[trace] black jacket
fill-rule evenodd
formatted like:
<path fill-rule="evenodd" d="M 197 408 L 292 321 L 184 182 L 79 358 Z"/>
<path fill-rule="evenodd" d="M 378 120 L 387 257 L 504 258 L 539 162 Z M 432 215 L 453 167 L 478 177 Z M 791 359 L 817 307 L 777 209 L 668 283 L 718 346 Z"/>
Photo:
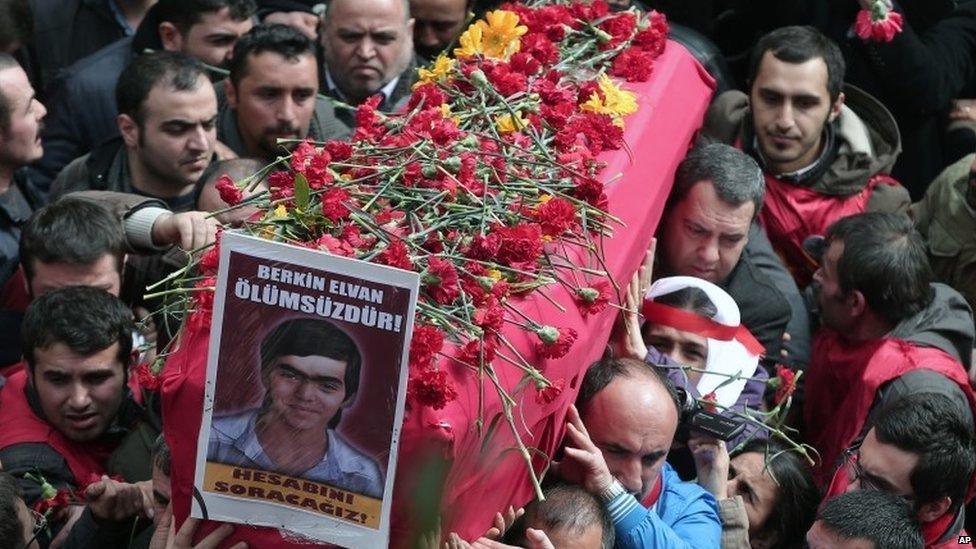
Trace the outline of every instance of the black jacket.
<path fill-rule="evenodd" d="M 940 173 L 945 164 L 942 145 L 945 115 L 951 106 L 951 100 L 960 96 L 966 86 L 976 81 L 976 1 L 949 2 L 942 0 L 903 0 L 895 2 L 895 8 L 905 15 L 904 31 L 889 43 L 864 41 L 848 32 L 854 20 L 859 4 L 845 0 L 830 0 L 829 12 L 814 22 L 841 46 L 847 66 L 846 81 L 866 91 L 881 101 L 893 114 L 900 128 L 903 151 L 891 174 L 912 192 L 912 200 L 919 200 L 930 182 Z"/>
<path fill-rule="evenodd" d="M 78 60 L 125 36 L 125 29 L 116 19 L 109 6 L 109 0 L 32 0 L 31 5 L 34 13 L 35 27 L 32 38 L 18 53 L 34 87 L 42 98 L 47 86 L 54 80 L 60 70 Z"/>

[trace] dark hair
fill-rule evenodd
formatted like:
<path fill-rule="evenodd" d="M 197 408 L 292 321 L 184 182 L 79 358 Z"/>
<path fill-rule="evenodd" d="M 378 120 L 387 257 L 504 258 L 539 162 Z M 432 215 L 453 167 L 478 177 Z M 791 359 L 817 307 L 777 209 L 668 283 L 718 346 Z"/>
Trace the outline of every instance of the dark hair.
<path fill-rule="evenodd" d="M 616 377 L 645 377 L 659 383 L 666 391 L 676 409 L 678 416 L 681 417 L 681 407 L 679 403 L 679 398 L 671 381 L 651 365 L 639 360 L 631 358 L 604 358 L 591 365 L 585 373 L 576 402 L 576 406 L 582 414 L 587 403 L 598 393 L 611 383 Z"/>
<path fill-rule="evenodd" d="M 280 55 L 290 62 L 296 62 L 300 57 L 316 55 L 314 42 L 298 30 L 288 25 L 278 24 L 262 24 L 254 27 L 239 38 L 234 47 L 233 56 L 229 65 L 229 78 L 235 88 L 248 73 L 249 65 L 249 58 L 265 52 L 272 52 Z"/>
<path fill-rule="evenodd" d="M 152 464 L 167 476 L 171 476 L 171 471 L 172 457 L 170 449 L 163 435 L 162 434 L 157 436 L 152 449 Z"/>
<path fill-rule="evenodd" d="M 754 439 L 746 443 L 733 457 L 748 453 L 757 453 L 766 456 L 765 461 L 769 473 L 777 485 L 777 496 L 771 512 L 761 529 L 776 532 L 776 547 L 792 547 L 803 541 L 805 535 L 815 518 L 817 507 L 820 502 L 820 492 L 814 480 L 811 468 L 801 456 L 778 441 Z"/>
<path fill-rule="evenodd" d="M 34 274 L 35 261 L 46 263 L 60 263 L 85 266 L 93 264 L 107 253 L 115 259 L 116 268 L 121 277 L 126 250 L 125 239 L 121 224 L 105 207 L 95 201 L 77 197 L 67 196 L 36 211 L 23 227 L 19 246 L 20 260 L 29 286 Z"/>
<path fill-rule="evenodd" d="M 121 301 L 104 290 L 81 286 L 70 286 L 49 292 L 33 300 L 26 310 L 21 330 L 25 358 L 31 370 L 35 368 L 35 350 L 48 348 L 59 343 L 66 345 L 75 353 L 84 356 L 89 356 L 119 343 L 117 359 L 126 372 L 128 367 L 132 348 L 132 335 L 135 327 L 131 310 Z"/>
<path fill-rule="evenodd" d="M 275 357 L 290 355 L 302 357 L 311 356 L 321 356 L 346 363 L 344 382 L 346 393 L 345 402 L 352 402 L 357 394 L 360 382 L 361 354 L 356 344 L 349 335 L 329 321 L 316 319 L 292 319 L 283 322 L 265 336 L 260 349 L 262 379 L 267 383 Z M 341 408 L 328 424 L 331 429 L 337 426 L 341 418 Z"/>
<path fill-rule="evenodd" d="M 843 253 L 837 263 L 837 273 L 841 290 L 846 294 L 854 290 L 861 292 L 870 308 L 890 323 L 895 324 L 922 311 L 930 301 L 930 284 L 933 278 L 923 238 L 914 228 L 910 219 L 905 214 L 870 212 L 850 216 L 838 220 L 829 227 L 826 235 L 828 242 L 836 240 L 844 243 Z"/>
<path fill-rule="evenodd" d="M 946 395 L 935 393 L 915 393 L 899 398 L 880 411 L 874 426 L 875 434 L 879 442 L 893 445 L 906 452 L 917 454 L 919 459 L 910 476 L 916 506 L 936 501 L 947 495 L 952 501 L 950 513 L 962 506 L 971 479 L 976 469 L 976 446 L 967 420 L 959 405 Z"/>
<path fill-rule="evenodd" d="M 705 181 L 710 182 L 721 200 L 733 206 L 739 206 L 747 202 L 752 202 L 754 206 L 753 218 L 758 215 L 764 201 L 765 183 L 761 170 L 755 160 L 736 148 L 720 143 L 703 143 L 692 149 L 678 166 L 665 209 L 669 210 L 681 203 L 696 184 Z"/>
<path fill-rule="evenodd" d="M 903 498 L 884 492 L 872 490 L 859 490 L 840 495 L 826 502 L 818 516 L 817 520 L 822 522 L 825 528 L 845 539 L 862 539 L 871 541 L 877 549 L 923 549 L 924 542 L 919 523 L 914 515 L 910 506 Z"/>
<path fill-rule="evenodd" d="M 30 39 L 34 30 L 34 19 L 33 12 L 28 0 L 0 0 L 0 50 L 6 51 L 16 44 L 25 45 Z"/>
<path fill-rule="evenodd" d="M 152 89 L 158 86 L 166 86 L 170 91 L 183 92 L 195 91 L 201 84 L 201 76 L 206 86 L 210 86 L 204 67 L 198 60 L 183 53 L 164 51 L 160 51 L 138 56 L 122 71 L 115 89 L 118 112 L 130 116 L 141 128 L 144 121 L 144 104 Z"/>
<path fill-rule="evenodd" d="M 203 13 L 216 12 L 228 7 L 231 18 L 237 21 L 242 21 L 253 16 L 257 10 L 256 0 L 159 0 L 154 8 L 154 12 L 158 21 L 172 23 L 184 37 L 191 27 L 201 22 Z"/>
<path fill-rule="evenodd" d="M 24 546 L 27 540 L 23 538 L 23 526 L 18 515 L 17 501 L 22 501 L 22 492 L 16 480 L 8 473 L 0 472 L 0 549 L 19 549 Z"/>
<path fill-rule="evenodd" d="M 822 58 L 826 64 L 828 81 L 827 88 L 831 102 L 836 101 L 843 86 L 845 75 L 845 61 L 837 44 L 818 30 L 810 26 L 787 26 L 772 31 L 760 38 L 752 51 L 748 70 L 747 83 L 751 89 L 764 56 L 768 50 L 778 60 L 794 64 L 800 64 L 816 58 Z"/>
<path fill-rule="evenodd" d="M 12 107 L 11 102 L 4 90 L 0 89 L 0 131 L 5 137 L 10 128 Z M 0 52 L 0 71 L 6 70 L 14 68 L 19 68 L 20 66 L 16 59 L 9 54 Z"/>
<path fill-rule="evenodd" d="M 214 186 L 221 176 L 225 174 L 229 176 L 236 182 L 255 174 L 265 167 L 266 162 L 253 158 L 244 157 L 227 159 L 212 162 L 204 171 L 195 184 L 193 194 L 195 208 L 200 209 L 200 199 L 205 187 Z"/>
<path fill-rule="evenodd" d="M 718 312 L 716 305 L 712 302 L 707 293 L 702 288 L 690 286 L 672 292 L 655 297 L 654 302 L 680 309 L 689 311 L 699 316 L 707 318 L 714 318 Z"/>
<path fill-rule="evenodd" d="M 581 535 L 594 526 L 600 526 L 602 532 L 600 549 L 613 549 L 615 538 L 614 526 L 606 509 L 596 497 L 580 486 L 571 484 L 557 483 L 545 489 L 543 493 L 545 497 L 544 501 L 534 500 L 525 507 L 525 513 L 505 535 L 504 542 L 521 547 L 526 545 L 525 531 L 533 523 L 540 524 L 545 531 L 566 530 L 573 534 Z"/>

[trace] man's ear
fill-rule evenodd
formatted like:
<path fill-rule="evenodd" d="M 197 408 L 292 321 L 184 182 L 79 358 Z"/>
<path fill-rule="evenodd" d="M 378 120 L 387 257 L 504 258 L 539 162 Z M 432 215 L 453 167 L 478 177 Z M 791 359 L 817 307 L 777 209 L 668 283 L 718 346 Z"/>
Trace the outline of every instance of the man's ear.
<path fill-rule="evenodd" d="M 867 310 L 867 305 L 865 295 L 857 290 L 852 290 L 845 299 L 850 309 L 853 316 L 861 317 Z"/>
<path fill-rule="evenodd" d="M 230 78 L 228 78 L 223 82 L 225 94 L 228 106 L 235 110 L 238 104 L 238 100 L 236 92 L 236 88 Z"/>
<path fill-rule="evenodd" d="M 840 92 L 836 100 L 832 103 L 828 117 L 828 122 L 832 122 L 840 115 L 842 106 L 844 105 L 845 96 L 843 92 Z"/>
<path fill-rule="evenodd" d="M 162 22 L 158 28 L 158 33 L 164 50 L 168 51 L 177 52 L 182 50 L 183 37 L 179 30 L 171 22 Z"/>
<path fill-rule="evenodd" d="M 948 511 L 952 504 L 951 497 L 945 496 L 935 501 L 924 504 L 920 507 L 917 515 L 920 522 L 925 523 L 931 522 L 943 516 Z"/>
<path fill-rule="evenodd" d="M 120 114 L 117 118 L 117 126 L 126 146 L 130 148 L 134 148 L 138 145 L 139 139 L 139 127 L 133 118 L 125 114 Z"/>

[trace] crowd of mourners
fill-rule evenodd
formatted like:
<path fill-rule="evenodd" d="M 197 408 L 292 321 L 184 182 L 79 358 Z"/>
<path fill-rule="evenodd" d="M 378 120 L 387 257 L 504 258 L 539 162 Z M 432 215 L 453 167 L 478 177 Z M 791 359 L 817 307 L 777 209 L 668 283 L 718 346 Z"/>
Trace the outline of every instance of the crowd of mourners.
<path fill-rule="evenodd" d="M 973 308 L 976 304 L 976 98 L 976 0 L 896 0 L 886 5 L 903 17 L 903 30 L 888 42 L 862 39 L 854 30 L 857 13 L 876 4 L 871 0 L 614 0 L 610 9 L 658 10 L 668 16 L 671 39 L 697 57 L 718 87 L 694 144 L 677 169 L 654 242 L 630 284 L 603 359 L 585 369 L 575 406 L 567 412 L 564 444 L 544 480 L 545 499 L 498 512 L 494 526 L 477 541 L 429 531 L 416 544 L 429 547 L 626 548 L 929 548 L 969 546 L 976 478 Z M 356 127 L 353 107 L 380 93 L 380 110 L 394 112 L 406 105 L 418 68 L 452 45 L 471 18 L 498 3 L 454 0 L 0 0 L 0 548 L 220 547 L 233 525 L 198 533 L 195 518 L 175 527 L 170 499 L 170 452 L 163 438 L 160 397 L 135 383 L 134 371 L 174 338 L 177 324 L 144 289 L 187 264 L 189 253 L 211 244 L 219 227 L 235 227 L 255 212 L 246 208 L 228 211 L 215 186 L 221 174 L 244 179 L 286 152 L 279 141 L 347 139 Z M 711 418 L 737 427 L 726 432 L 699 424 Z"/>

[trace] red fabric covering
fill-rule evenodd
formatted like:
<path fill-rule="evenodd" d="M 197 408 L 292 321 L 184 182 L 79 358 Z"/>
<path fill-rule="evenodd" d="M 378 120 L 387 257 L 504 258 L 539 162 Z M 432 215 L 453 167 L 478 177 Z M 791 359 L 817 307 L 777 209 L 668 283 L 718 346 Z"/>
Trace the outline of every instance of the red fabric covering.
<path fill-rule="evenodd" d="M 859 193 L 845 197 L 826 195 L 804 187 L 779 180 L 765 173 L 766 193 L 763 207 L 759 215 L 760 222 L 765 228 L 773 247 L 782 258 L 799 286 L 803 288 L 810 284 L 818 264 L 803 249 L 803 240 L 811 235 L 822 235 L 833 222 L 843 217 L 864 212 L 874 190 L 880 184 L 899 185 L 894 179 L 883 175 L 873 177 Z"/>
<path fill-rule="evenodd" d="M 36 416 L 30 407 L 24 391 L 27 381 L 27 372 L 23 369 L 7 379 L 7 383 L 0 392 L 0 426 L 0 450 L 21 443 L 46 443 L 64 458 L 74 477 L 76 486 L 84 486 L 93 475 L 97 477 L 106 474 L 105 465 L 114 448 L 106 444 L 90 443 L 80 443 L 69 440 L 47 422 Z"/>
<path fill-rule="evenodd" d="M 417 507 L 411 485 L 422 474 L 432 452 L 449 461 L 440 502 L 445 514 L 442 525 L 445 532 L 455 531 L 467 539 L 474 539 L 490 527 L 494 513 L 510 505 L 523 505 L 534 496 L 522 456 L 512 450 L 513 436 L 503 420 L 493 432 L 489 445 L 478 428 L 479 381 L 468 371 L 445 365 L 455 382 L 460 397 L 442 410 L 423 409 L 408 411 L 401 436 L 399 462 L 393 506 L 392 544 L 405 546 L 418 522 L 411 514 Z M 665 53 L 656 60 L 650 82 L 625 86 L 639 93 L 640 111 L 626 119 L 625 139 L 630 149 L 602 156 L 607 165 L 601 176 L 606 180 L 622 175 L 607 187 L 610 211 L 627 225 L 604 242 L 607 268 L 616 281 L 626 281 L 639 265 L 660 217 L 678 163 L 683 158 L 700 124 L 713 92 L 714 81 L 682 46 L 669 41 Z M 537 363 L 546 376 L 555 383 L 563 379 L 566 389 L 550 403 L 538 402 L 531 386 L 517 395 L 516 421 L 526 444 L 553 456 L 562 438 L 566 411 L 577 395 L 579 382 L 587 366 L 602 354 L 616 311 L 613 307 L 583 320 L 570 294 L 557 284 L 547 290 L 553 300 L 563 305 L 568 312 L 561 312 L 544 298 L 527 299 L 518 304 L 526 315 L 562 327 L 571 327 L 581 334 L 569 356 Z M 195 448 L 200 427 L 208 333 L 200 330 L 183 333 L 179 350 L 170 357 L 163 378 L 163 406 L 166 429 L 165 434 L 173 454 L 172 480 L 174 512 L 178 525 L 188 516 L 194 472 Z M 253 547 L 301 547 L 294 541 L 284 541 L 276 531 L 238 526 L 230 541 L 245 540 Z M 486 380 L 482 415 L 486 427 L 501 410 L 499 399 Z M 533 357 L 534 340 L 515 327 L 505 334 L 524 356 Z M 512 393 L 522 375 L 515 367 L 498 366 L 499 382 Z M 537 471 L 541 471 L 547 462 L 539 455 L 534 458 Z M 198 529 L 197 539 L 214 528 L 213 524 Z"/>
<path fill-rule="evenodd" d="M 821 485 L 827 481 L 844 449 L 852 443 L 862 429 L 878 388 L 912 370 L 925 369 L 937 372 L 958 384 L 968 398 L 971 407 L 976 414 L 976 396 L 970 386 L 966 372 L 960 363 L 943 351 L 935 348 L 917 346 L 905 341 L 896 339 L 881 339 L 867 342 L 849 343 L 833 330 L 823 329 L 815 340 L 807 381 L 804 414 L 808 440 L 820 453 L 821 461 L 814 474 Z"/>

